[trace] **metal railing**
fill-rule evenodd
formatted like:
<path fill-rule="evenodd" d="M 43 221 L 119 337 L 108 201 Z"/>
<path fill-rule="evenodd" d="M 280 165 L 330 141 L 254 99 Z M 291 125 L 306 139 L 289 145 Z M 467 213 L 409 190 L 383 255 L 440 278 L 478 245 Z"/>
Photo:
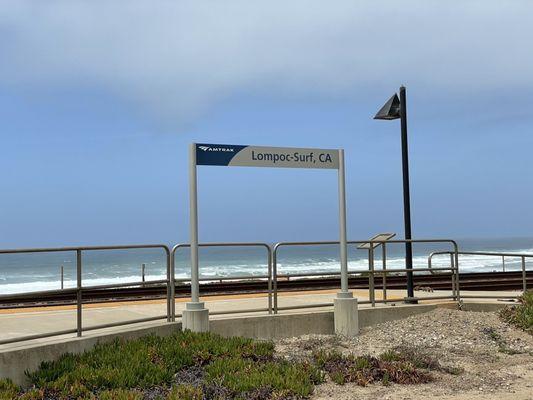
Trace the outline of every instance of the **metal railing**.
<path fill-rule="evenodd" d="M 184 243 L 175 245 L 172 249 L 162 244 L 143 245 L 43 248 L 8 250 L 0 250 L 0 254 L 57 252 L 76 252 L 76 287 L 36 292 L 32 292 L 35 296 L 59 293 L 70 294 L 76 298 L 76 328 L 3 340 L 0 340 L 0 344 L 4 344 L 59 335 L 76 333 L 79 337 L 85 331 L 164 319 L 171 322 L 182 315 L 175 312 L 176 284 L 186 284 L 191 278 L 175 278 L 176 252 L 181 248 L 188 248 L 191 244 Z M 369 299 L 358 303 L 374 306 L 379 303 L 386 303 L 390 301 L 387 297 L 387 276 L 417 272 L 425 272 L 449 274 L 451 282 L 451 294 L 446 295 L 403 298 L 408 301 L 450 299 L 459 302 L 466 297 L 474 297 L 478 298 L 487 296 L 462 296 L 460 291 L 459 272 L 459 255 L 482 255 L 506 257 L 521 257 L 524 283 L 524 290 L 527 290 L 525 267 L 525 258 L 533 258 L 533 254 L 477 252 L 459 252 L 457 243 L 450 239 L 418 239 L 414 240 L 389 240 L 385 241 L 375 240 L 348 241 L 348 246 L 370 244 L 367 250 L 368 258 L 368 269 L 348 270 L 349 276 L 368 276 Z M 155 286 L 160 285 L 166 289 L 166 314 L 132 320 L 89 326 L 82 326 L 83 295 L 85 291 L 98 289 L 102 290 L 141 286 Z M 164 250 L 166 258 L 166 279 L 147 281 L 145 277 L 145 265 L 142 266 L 140 281 L 92 286 L 82 286 L 82 256 L 83 252 L 98 250 L 116 250 L 145 249 L 151 248 Z M 340 276 L 340 272 L 322 272 L 287 274 L 278 274 L 279 250 L 286 247 L 306 246 L 339 245 L 339 241 L 317 241 L 313 242 L 280 242 L 273 245 L 257 242 L 232 243 L 228 242 L 199 244 L 200 247 L 260 247 L 265 249 L 267 254 L 267 274 L 261 275 L 201 277 L 199 281 L 233 281 L 266 279 L 269 305 L 264 308 L 243 309 L 209 312 L 213 315 L 259 312 L 277 313 L 282 310 L 294 310 L 333 306 L 331 302 L 300 305 L 291 305 L 280 307 L 278 303 L 278 282 L 279 278 L 294 279 L 317 277 Z M 387 268 L 387 248 L 393 244 L 447 244 L 452 250 L 434 252 L 429 255 L 427 268 Z M 439 254 L 450 255 L 450 266 L 436 268 L 432 267 L 432 257 Z M 382 245 L 382 269 L 375 269 L 374 244 Z M 375 277 L 381 276 L 383 295 L 381 300 L 376 299 Z M 0 301 L 4 298 L 27 297 L 28 293 L 0 295 Z"/>
<path fill-rule="evenodd" d="M 200 243 L 198 247 L 261 247 L 266 249 L 267 253 L 267 275 L 261 275 L 236 276 L 228 277 L 200 277 L 199 280 L 201 282 L 217 280 L 215 281 L 232 281 L 256 279 L 267 279 L 268 303 L 268 307 L 259 309 L 238 310 L 215 312 L 216 313 L 211 312 L 210 315 L 241 313 L 259 311 L 267 311 L 271 315 L 273 311 L 272 302 L 272 249 L 269 244 L 260 242 L 215 242 L 213 243 Z M 190 248 L 190 243 L 181 243 L 174 246 L 171 251 L 171 273 L 173 285 L 172 286 L 172 293 L 175 294 L 175 287 L 176 283 L 183 283 L 190 282 L 190 279 L 175 279 L 175 255 L 177 250 L 181 248 Z M 173 301 L 172 312 L 174 313 L 175 306 Z"/>
<path fill-rule="evenodd" d="M 527 289 L 527 281 L 526 258 L 533 258 L 533 254 L 525 253 L 496 252 L 466 251 L 458 251 L 457 256 L 463 255 L 470 256 L 488 256 L 501 257 L 502 261 L 502 272 L 506 272 L 505 258 L 520 258 L 521 260 L 522 283 L 524 293 Z M 439 255 L 445 255 L 449 254 L 451 255 L 449 251 L 436 251 L 431 253 L 428 257 L 428 267 L 433 274 L 436 269 L 432 267 L 433 257 Z M 455 257 L 451 257 L 451 266 L 453 266 Z M 502 297 L 500 296 L 493 296 L 496 297 Z"/>
<path fill-rule="evenodd" d="M 1 340 L 0 345 L 22 341 L 37 339 L 66 334 L 76 333 L 78 337 L 82 336 L 82 332 L 87 331 L 124 325 L 165 319 L 169 322 L 173 320 L 171 294 L 169 282 L 172 272 L 170 261 L 171 255 L 169 248 L 165 245 L 161 244 L 144 244 L 138 245 L 97 246 L 50 248 L 42 248 L 20 249 L 0 250 L 0 254 L 10 254 L 64 252 L 75 252 L 76 256 L 76 287 L 56 290 L 51 290 L 31 292 L 35 296 L 59 293 L 64 294 L 70 293 L 76 296 L 76 328 Z M 82 323 L 83 292 L 89 290 L 119 288 L 123 287 L 140 286 L 147 283 L 154 285 L 165 285 L 167 289 L 167 311 L 165 315 L 154 316 L 150 317 L 118 322 L 95 325 L 84 327 Z M 150 281 L 130 282 L 125 283 L 87 286 L 83 286 L 82 281 L 83 264 L 82 263 L 82 253 L 88 251 L 117 250 L 146 249 L 163 249 L 166 256 L 166 265 L 167 279 Z M 26 297 L 28 293 L 17 293 L 19 294 L 0 295 L 0 301 L 4 298 Z"/>
<path fill-rule="evenodd" d="M 451 276 L 452 296 L 429 296 L 421 298 L 416 297 L 412 298 L 407 297 L 403 300 L 412 301 L 438 299 L 451 299 L 460 302 L 460 287 L 458 273 L 458 246 L 455 240 L 449 239 L 419 239 L 415 240 L 375 240 L 347 241 L 348 245 L 358 245 L 369 244 L 368 255 L 368 270 L 350 270 L 348 275 L 367 273 L 369 281 L 369 301 L 360 301 L 359 304 L 371 304 L 373 308 L 378 303 L 385 303 L 388 301 L 386 297 L 386 278 L 387 274 L 404 272 L 406 275 L 415 271 L 448 271 Z M 447 243 L 453 247 L 452 254 L 455 260 L 454 264 L 449 267 L 440 268 L 392 269 L 386 270 L 386 256 L 387 258 L 386 245 L 395 243 L 397 244 L 414 243 L 424 243 L 428 244 L 433 243 Z M 332 306 L 334 303 L 323 303 L 301 306 L 278 307 L 278 298 L 278 251 L 281 247 L 296 246 L 339 245 L 339 241 L 316 241 L 314 242 L 282 242 L 276 243 L 273 247 L 273 266 L 272 270 L 273 276 L 273 287 L 274 313 L 277 314 L 279 310 L 287 310 L 301 308 L 308 308 Z M 384 268 L 381 270 L 375 270 L 374 265 L 374 244 L 378 244 L 383 246 L 383 264 Z M 375 300 L 375 291 L 374 278 L 376 274 L 380 274 L 384 277 L 383 284 L 384 300 Z M 307 274 L 298 274 L 284 275 L 289 277 L 322 276 L 333 275 L 340 276 L 340 272 L 333 274 L 329 273 Z"/>

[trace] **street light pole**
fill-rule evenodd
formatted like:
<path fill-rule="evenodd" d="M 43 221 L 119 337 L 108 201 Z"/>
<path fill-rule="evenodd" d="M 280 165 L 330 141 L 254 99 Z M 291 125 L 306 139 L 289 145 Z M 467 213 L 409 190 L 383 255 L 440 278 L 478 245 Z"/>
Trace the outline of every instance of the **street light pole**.
<path fill-rule="evenodd" d="M 413 267 L 412 243 L 408 241 L 412 240 L 411 229 L 410 196 L 409 171 L 408 148 L 407 122 L 406 90 L 404 86 L 400 86 L 400 110 L 401 132 L 402 154 L 403 188 L 404 212 L 404 220 L 405 238 L 408 242 L 405 243 L 406 259 L 405 257 L 407 273 L 407 292 L 408 298 L 414 298 L 413 275 L 412 271 Z"/>
<path fill-rule="evenodd" d="M 407 274 L 407 298 L 412 299 L 414 296 L 413 277 L 412 244 L 410 241 L 412 239 L 411 230 L 409 172 L 408 147 L 407 124 L 406 88 L 402 85 L 400 88 L 400 98 L 395 94 L 391 97 L 379 111 L 374 118 L 380 120 L 389 120 L 400 119 L 401 123 L 402 162 L 403 184 L 404 216 L 404 224 L 406 244 L 405 243 L 406 254 L 405 259 Z M 416 303 L 417 300 L 406 300 L 407 303 Z"/>

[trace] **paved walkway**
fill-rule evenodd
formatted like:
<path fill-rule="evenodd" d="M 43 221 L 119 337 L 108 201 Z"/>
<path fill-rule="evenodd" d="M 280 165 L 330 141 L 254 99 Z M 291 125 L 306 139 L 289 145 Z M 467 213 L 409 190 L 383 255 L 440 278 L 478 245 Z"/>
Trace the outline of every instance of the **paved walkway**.
<path fill-rule="evenodd" d="M 1 339 L 5 339 L 72 329 L 76 328 L 76 311 L 75 306 L 58 306 L 28 309 L 0 310 L 0 325 Z M 96 304 L 88 304 L 83 306 L 83 326 L 88 327 L 96 325 L 121 322 L 137 319 L 166 315 L 166 300 L 153 300 L 143 301 Z M 263 309 L 262 314 L 267 314 L 268 301 L 266 294 L 250 294 L 248 295 L 236 295 L 214 296 L 204 298 L 207 307 L 213 315 L 212 318 L 224 318 L 233 317 L 238 313 L 242 315 L 253 314 L 258 315 L 249 310 Z M 291 292 L 280 292 L 278 298 L 278 305 L 281 309 L 279 313 L 292 313 L 306 311 L 321 311 L 331 309 L 332 305 L 318 308 L 306 307 L 315 304 L 332 303 L 337 290 L 327 290 L 325 291 Z M 462 292 L 463 296 L 475 294 L 479 296 L 496 295 L 514 297 L 520 292 Z M 402 301 L 405 291 L 391 290 L 388 294 L 388 299 L 393 303 Z M 416 296 L 421 297 L 429 297 L 450 295 L 450 291 L 441 291 L 430 293 L 417 291 Z M 354 295 L 361 301 L 368 300 L 368 290 L 354 290 Z M 189 299 L 176 299 L 176 314 L 180 314 Z M 381 291 L 376 291 L 376 300 L 381 299 Z M 299 307 L 293 310 L 283 310 L 283 307 Z M 498 301 L 493 299 L 483 299 L 491 302 Z M 365 304 L 360 307 L 371 307 Z M 5 346 L 0 345 L 0 350 Z M 378 307 L 384 306 L 378 303 Z"/>

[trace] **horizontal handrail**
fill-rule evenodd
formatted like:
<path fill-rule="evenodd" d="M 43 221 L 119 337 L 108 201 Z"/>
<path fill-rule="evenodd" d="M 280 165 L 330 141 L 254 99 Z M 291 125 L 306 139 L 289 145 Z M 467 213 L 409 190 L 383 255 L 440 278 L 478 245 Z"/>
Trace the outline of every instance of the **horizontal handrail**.
<path fill-rule="evenodd" d="M 460 302 L 460 293 L 458 273 L 458 245 L 455 240 L 446 238 L 442 239 L 390 239 L 376 240 L 372 239 L 368 240 L 346 241 L 348 245 L 354 245 L 369 244 L 369 270 L 361 271 L 369 274 L 369 295 L 372 306 L 375 306 L 376 302 L 374 294 L 374 274 L 381 274 L 385 277 L 389 274 L 401 272 L 405 272 L 409 277 L 413 272 L 426 270 L 433 271 L 429 268 L 423 269 L 424 268 L 409 269 L 375 270 L 373 257 L 375 245 L 382 245 L 383 249 L 390 244 L 423 243 L 449 243 L 453 248 L 453 253 L 455 256 L 455 263 L 449 268 L 444 269 L 450 271 L 452 285 L 453 299 Z M 296 242 L 279 242 L 274 245 L 272 250 L 273 258 L 273 284 L 274 306 L 274 313 L 277 313 L 278 307 L 278 299 L 277 282 L 278 278 L 277 269 L 277 255 L 280 248 L 286 246 L 303 246 L 326 245 L 339 245 L 340 241 L 304 241 Z M 384 297 L 386 293 L 385 283 L 384 285 Z M 295 275 L 288 275 L 289 277 Z"/>
<path fill-rule="evenodd" d="M 266 249 L 267 253 L 267 272 L 266 279 L 267 277 L 268 303 L 268 311 L 270 315 L 273 311 L 272 291 L 272 249 L 269 244 L 262 242 L 211 242 L 209 243 L 199 243 L 198 247 L 262 247 Z M 175 287 L 175 283 L 179 281 L 174 278 L 175 270 L 175 253 L 180 248 L 190 248 L 190 243 L 179 243 L 172 247 L 170 254 L 171 272 L 171 295 L 174 299 Z M 226 277 L 222 278 L 211 279 L 207 278 L 199 278 L 198 281 L 215 280 L 221 280 L 226 278 L 230 279 L 232 277 Z M 172 313 L 175 314 L 175 305 L 173 300 L 172 305 Z M 181 282 L 191 281 L 190 280 L 181 280 Z M 249 277 L 244 279 L 250 279 Z"/>
<path fill-rule="evenodd" d="M 22 298 L 22 297 L 60 293 L 65 294 L 71 293 L 76 295 L 76 328 L 72 330 L 67 330 L 51 332 L 15 338 L 0 340 L 0 344 L 5 344 L 34 339 L 45 338 L 70 333 L 76 333 L 78 337 L 85 331 L 104 327 L 117 326 L 136 323 L 145 322 L 149 320 L 161 319 L 165 318 L 170 322 L 174 320 L 173 307 L 171 307 L 172 291 L 170 290 L 172 269 L 170 264 L 171 254 L 169 247 L 163 244 L 136 244 L 132 245 L 79 246 L 44 248 L 0 249 L 0 254 L 20 254 L 54 252 L 76 252 L 76 287 L 64 289 L 21 293 L 5 295 L 0 295 L 0 299 L 8 297 L 13 298 Z M 89 290 L 98 290 L 134 286 L 149 285 L 152 284 L 165 284 L 167 287 L 167 312 L 165 316 L 143 318 L 101 325 L 86 328 L 82 326 L 82 317 L 83 293 Z M 82 273 L 82 252 L 87 251 L 122 250 L 130 250 L 133 249 L 159 249 L 164 251 L 166 255 L 166 261 L 167 279 L 163 280 L 119 283 L 102 285 L 83 286 Z"/>
<path fill-rule="evenodd" d="M 206 243 L 199 243 L 198 246 L 201 247 L 263 247 L 270 248 L 269 244 L 262 242 L 210 242 Z M 190 243 L 178 243 L 172 249 L 172 252 L 179 248 L 186 247 L 190 247 Z"/>
<path fill-rule="evenodd" d="M 505 273 L 505 257 L 512 258 L 521 258 L 522 284 L 523 293 L 527 291 L 526 258 L 533 258 L 533 254 L 527 253 L 505 252 L 496 252 L 474 251 L 456 251 L 455 254 L 455 262 L 453 257 L 451 257 L 451 264 L 458 263 L 458 255 L 471 255 L 494 256 L 502 258 L 502 269 Z M 453 254 L 448 251 L 433 251 L 428 257 L 428 268 L 430 268 L 432 273 L 438 269 L 432 268 L 432 260 L 435 255 L 440 255 Z"/>
<path fill-rule="evenodd" d="M 458 251 L 458 255 L 478 255 L 495 256 L 516 257 L 520 257 L 533 258 L 533 254 L 529 253 L 525 253 L 503 252 L 493 252 L 473 251 Z M 429 257 L 436 255 L 440 255 L 454 253 L 449 251 L 435 251 L 430 253 Z"/>
<path fill-rule="evenodd" d="M 65 247 L 43 248 L 30 248 L 8 249 L 0 249 L 0 254 L 5 254 L 10 253 L 12 254 L 23 253 L 57 252 L 81 251 L 102 250 L 120 250 L 137 249 L 158 248 L 166 250 L 169 254 L 170 250 L 167 245 L 163 244 L 136 244 L 134 245 L 117 245 L 95 246 L 73 246 Z"/>

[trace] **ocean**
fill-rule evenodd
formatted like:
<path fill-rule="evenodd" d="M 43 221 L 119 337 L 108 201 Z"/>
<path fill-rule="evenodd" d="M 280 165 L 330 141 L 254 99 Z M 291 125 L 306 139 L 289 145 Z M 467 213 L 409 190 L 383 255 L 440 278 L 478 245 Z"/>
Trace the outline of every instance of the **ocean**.
<path fill-rule="evenodd" d="M 56 253 L 13 254 L 0 254 L 0 294 L 7 294 L 56 289 L 60 289 L 60 267 L 64 266 L 64 288 L 76 287 L 76 252 L 60 252 Z M 136 282 L 141 280 L 141 263 L 146 265 L 145 273 L 146 281 L 166 279 L 165 253 L 158 249 L 126 250 L 84 251 L 82 260 L 83 268 L 82 280 L 84 286 L 118 283 Z M 200 248 L 200 276 L 214 280 L 219 277 L 244 276 L 259 276 L 267 274 L 267 256 L 265 248 Z M 278 254 L 278 273 L 283 274 L 339 272 L 339 246 L 329 245 L 320 246 L 302 246 L 281 248 Z M 519 252 L 533 254 L 533 238 L 520 238 L 518 239 L 469 239 L 457 240 L 461 251 L 492 251 Z M 460 256 L 460 272 L 468 272 L 502 270 L 502 257 L 478 256 L 466 256 Z M 414 268 L 426 268 L 428 264 L 428 256 L 432 251 L 451 250 L 446 244 L 432 245 L 414 244 Z M 355 245 L 349 245 L 349 271 L 368 270 L 368 251 L 357 249 Z M 404 244 L 388 244 L 387 249 L 387 269 L 404 268 Z M 190 277 L 189 252 L 184 248 L 176 252 L 175 269 L 176 278 L 186 278 Z M 435 256 L 432 263 L 434 267 L 446 267 L 450 265 L 449 256 Z M 520 270 L 521 266 L 519 258 L 506 258 L 506 270 Z M 381 249 L 376 252 L 375 269 L 381 269 Z"/>

